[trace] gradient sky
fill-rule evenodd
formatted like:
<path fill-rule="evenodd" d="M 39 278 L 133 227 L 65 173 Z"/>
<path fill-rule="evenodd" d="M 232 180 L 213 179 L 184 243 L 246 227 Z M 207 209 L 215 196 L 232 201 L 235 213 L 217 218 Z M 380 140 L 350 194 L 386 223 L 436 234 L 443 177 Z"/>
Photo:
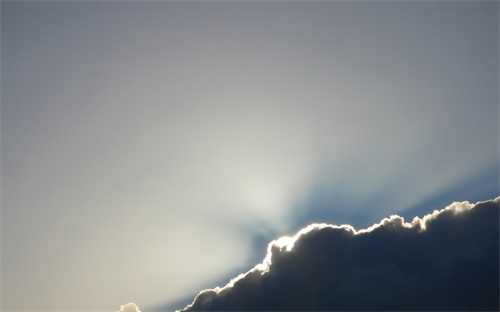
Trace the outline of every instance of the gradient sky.
<path fill-rule="evenodd" d="M 2 292 L 3 310 L 114 309 L 133 300 L 142 310 L 187 297 L 236 271 L 246 271 L 264 252 L 265 243 L 278 236 L 289 234 L 312 222 L 347 223 L 363 228 L 391 214 L 421 215 L 457 200 L 482 200 L 498 196 L 499 141 L 498 126 L 498 5 L 497 1 L 387 2 L 18 2 L 1 1 Z"/>

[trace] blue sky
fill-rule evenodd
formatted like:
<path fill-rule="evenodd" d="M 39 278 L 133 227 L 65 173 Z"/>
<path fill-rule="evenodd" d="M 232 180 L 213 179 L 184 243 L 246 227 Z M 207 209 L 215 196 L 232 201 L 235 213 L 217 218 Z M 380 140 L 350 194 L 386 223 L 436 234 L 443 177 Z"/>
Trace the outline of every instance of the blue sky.
<path fill-rule="evenodd" d="M 2 308 L 9 310 L 97 309 L 112 310 L 131 300 L 144 309 L 180 300 L 254 265 L 268 240 L 292 233 L 312 222 L 347 223 L 363 228 L 391 214 L 422 215 L 456 200 L 480 201 L 498 196 L 498 3 L 491 1 L 438 2 L 2 2 L 1 72 L 2 76 Z"/>

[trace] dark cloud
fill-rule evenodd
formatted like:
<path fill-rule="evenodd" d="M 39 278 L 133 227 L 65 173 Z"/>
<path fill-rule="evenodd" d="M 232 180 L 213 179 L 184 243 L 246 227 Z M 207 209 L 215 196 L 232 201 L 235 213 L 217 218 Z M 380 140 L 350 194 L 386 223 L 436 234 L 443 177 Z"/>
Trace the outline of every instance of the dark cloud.
<path fill-rule="evenodd" d="M 324 224 L 313 224 L 301 230 L 293 238 L 281 238 L 270 243 L 263 263 L 230 281 L 225 287 L 205 290 L 199 293 L 192 304 L 181 311 L 209 310 L 213 311 L 242 310 L 444 310 L 499 310 L 499 208 L 500 198 L 472 205 L 467 202 L 456 203 L 422 218 L 416 218 L 410 223 L 405 223 L 402 217 L 392 216 L 367 229 L 357 231 L 349 225 L 336 226 Z"/>

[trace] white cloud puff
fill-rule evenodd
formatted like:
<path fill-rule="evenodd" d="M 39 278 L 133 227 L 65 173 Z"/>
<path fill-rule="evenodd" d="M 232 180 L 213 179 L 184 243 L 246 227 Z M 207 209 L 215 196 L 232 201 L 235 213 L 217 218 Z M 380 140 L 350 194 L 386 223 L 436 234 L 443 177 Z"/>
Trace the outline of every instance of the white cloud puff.
<path fill-rule="evenodd" d="M 121 305 L 120 310 L 117 312 L 141 312 L 136 304 L 132 303 L 128 303 L 124 305 Z"/>

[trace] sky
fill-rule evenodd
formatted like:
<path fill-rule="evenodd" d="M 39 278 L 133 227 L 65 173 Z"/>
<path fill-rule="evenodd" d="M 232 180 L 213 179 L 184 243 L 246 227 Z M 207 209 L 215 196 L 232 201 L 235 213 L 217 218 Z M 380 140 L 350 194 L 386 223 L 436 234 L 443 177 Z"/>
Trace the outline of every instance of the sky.
<path fill-rule="evenodd" d="M 1 1 L 1 269 L 2 310 L 114 310 L 131 301 L 143 311 L 195 296 L 203 288 L 212 288 L 262 261 L 267 243 L 279 236 L 290 235 L 312 222 L 353 225 L 357 229 L 367 227 L 394 213 L 411 219 L 442 208 L 454 201 L 480 201 L 499 196 L 498 3 L 494 1 L 260 2 L 166 2 Z"/>

